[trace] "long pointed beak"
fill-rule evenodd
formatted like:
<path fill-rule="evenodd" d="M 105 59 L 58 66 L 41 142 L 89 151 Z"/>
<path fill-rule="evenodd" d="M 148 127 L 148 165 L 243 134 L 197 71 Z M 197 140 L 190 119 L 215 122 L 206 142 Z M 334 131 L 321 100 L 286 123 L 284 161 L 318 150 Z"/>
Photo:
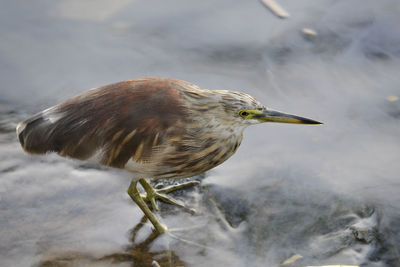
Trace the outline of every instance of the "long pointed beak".
<path fill-rule="evenodd" d="M 264 110 L 263 112 L 254 116 L 254 118 L 255 118 L 262 122 L 273 122 L 286 123 L 307 124 L 323 124 L 323 123 L 310 119 L 294 115 L 283 113 L 278 111 L 270 110 Z"/>

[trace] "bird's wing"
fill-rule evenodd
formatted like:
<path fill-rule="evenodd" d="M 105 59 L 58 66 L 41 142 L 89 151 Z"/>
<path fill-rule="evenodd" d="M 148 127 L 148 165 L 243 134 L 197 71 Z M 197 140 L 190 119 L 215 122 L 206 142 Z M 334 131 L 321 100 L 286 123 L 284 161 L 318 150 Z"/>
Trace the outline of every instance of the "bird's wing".
<path fill-rule="evenodd" d="M 117 83 L 90 90 L 67 101 L 42 112 L 23 122 L 18 126 L 17 130 L 20 141 L 25 150 L 31 153 L 44 153 L 53 151 L 65 156 L 81 159 L 97 158 L 93 160 L 109 166 L 123 168 L 127 161 L 131 158 L 138 162 L 149 159 L 154 150 L 162 145 L 168 134 L 180 134 L 173 132 L 183 130 L 183 127 L 176 127 L 186 121 L 187 111 L 181 99 L 176 80 L 150 78 Z"/>

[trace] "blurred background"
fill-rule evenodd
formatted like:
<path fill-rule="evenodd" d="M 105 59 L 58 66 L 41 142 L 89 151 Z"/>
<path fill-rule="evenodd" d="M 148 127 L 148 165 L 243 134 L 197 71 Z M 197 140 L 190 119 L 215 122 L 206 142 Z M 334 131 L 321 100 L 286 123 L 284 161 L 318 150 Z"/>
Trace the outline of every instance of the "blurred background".
<path fill-rule="evenodd" d="M 150 266 L 154 259 L 162 266 L 294 266 L 341 264 L 367 266 L 400 266 L 400 122 L 400 2 L 396 0 L 322 0 L 278 1 L 291 16 L 286 19 L 279 19 L 259 1 L 221 0 L 194 1 L 178 0 L 106 0 L 14 1 L 0 0 L 0 266 Z M 111 83 L 144 76 L 174 77 L 211 89 L 228 89 L 250 93 L 268 107 L 325 122 L 322 126 L 264 124 L 247 129 L 241 147 L 231 159 L 197 179 L 203 182 L 194 189 L 176 193 L 175 197 L 198 211 L 195 215 L 165 205 L 161 206 L 162 221 L 171 228 L 180 230 L 161 237 L 152 234 L 150 225 L 142 219 L 142 213 L 125 192 L 131 179 L 129 173 L 50 155 L 34 157 L 23 153 L 15 134 L 15 124 L 31 115 L 88 89 Z"/>

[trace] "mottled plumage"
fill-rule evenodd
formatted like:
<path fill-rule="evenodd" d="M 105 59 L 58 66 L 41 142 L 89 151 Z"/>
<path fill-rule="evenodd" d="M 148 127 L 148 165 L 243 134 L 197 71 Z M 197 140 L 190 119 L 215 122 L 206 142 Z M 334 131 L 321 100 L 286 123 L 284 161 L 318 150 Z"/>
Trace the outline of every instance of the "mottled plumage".
<path fill-rule="evenodd" d="M 225 90 L 212 90 L 202 89 L 190 83 L 173 79 L 151 78 L 142 78 L 108 85 L 90 90 L 35 115 L 17 126 L 17 135 L 24 150 L 30 153 L 39 154 L 55 152 L 60 155 L 98 163 L 112 167 L 126 169 L 132 173 L 135 181 L 145 177 L 153 179 L 164 178 L 181 178 L 193 176 L 204 172 L 220 164 L 232 156 L 241 143 L 243 130 L 249 125 L 267 121 L 314 124 L 319 123 L 312 120 L 268 110 L 254 98 L 246 94 Z M 131 191 L 130 195 L 137 202 L 138 198 Z M 142 204 L 137 204 L 144 209 Z"/>
<path fill-rule="evenodd" d="M 90 90 L 67 101 L 44 111 L 21 123 L 18 129 L 18 135 L 23 147 L 27 152 L 36 153 L 56 152 L 60 155 L 90 161 L 117 168 L 124 168 L 133 173 L 138 177 L 165 178 L 170 177 L 179 178 L 192 176 L 206 171 L 223 162 L 235 152 L 242 139 L 243 127 L 235 122 L 235 118 L 226 119 L 236 107 L 233 103 L 245 108 L 254 105 L 262 109 L 262 105 L 248 95 L 235 92 L 219 90 L 205 90 L 181 80 L 153 78 L 126 81 Z M 226 116 L 220 116 L 226 112 Z"/>

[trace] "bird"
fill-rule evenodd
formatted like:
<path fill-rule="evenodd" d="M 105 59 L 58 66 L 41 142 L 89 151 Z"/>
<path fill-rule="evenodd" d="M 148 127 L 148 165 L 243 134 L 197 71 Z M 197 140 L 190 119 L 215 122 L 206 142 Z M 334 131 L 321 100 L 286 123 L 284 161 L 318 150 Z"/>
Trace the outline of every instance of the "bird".
<path fill-rule="evenodd" d="M 158 210 L 156 199 L 175 205 L 184 206 L 172 198 L 168 197 L 166 193 L 199 183 L 194 181 L 159 189 L 154 189 L 148 180 L 188 178 L 201 174 L 221 164 L 235 153 L 242 141 L 244 129 L 248 126 L 267 122 L 306 124 L 323 124 L 314 120 L 269 109 L 248 94 L 229 90 L 216 90 L 204 89 L 185 81 L 170 78 L 146 77 L 110 84 L 89 90 L 36 114 L 17 125 L 16 134 L 24 151 L 31 154 L 44 154 L 54 152 L 62 156 L 126 170 L 132 174 L 132 180 L 127 191 L 132 200 L 136 203 L 150 221 L 158 233 L 162 234 L 168 231 L 168 227 L 162 224 L 152 211 Z M 140 194 L 139 183 L 147 195 Z"/>

